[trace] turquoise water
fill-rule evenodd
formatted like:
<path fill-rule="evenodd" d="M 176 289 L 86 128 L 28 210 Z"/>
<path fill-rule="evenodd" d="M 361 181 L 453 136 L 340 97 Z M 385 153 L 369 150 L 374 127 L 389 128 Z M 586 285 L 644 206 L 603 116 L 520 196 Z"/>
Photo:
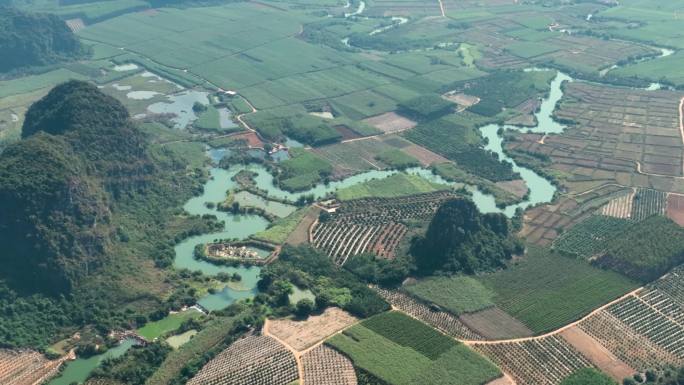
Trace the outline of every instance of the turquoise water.
<path fill-rule="evenodd" d="M 333 194 L 336 190 L 374 179 L 385 178 L 397 172 L 392 170 L 380 171 L 374 170 L 351 176 L 343 180 L 324 184 L 320 184 L 305 192 L 293 193 L 282 190 L 274 185 L 274 177 L 261 165 L 235 165 L 228 170 L 216 168 L 210 170 L 212 179 L 208 181 L 201 196 L 190 199 L 184 207 L 188 213 L 197 215 L 212 214 L 226 223 L 223 231 L 189 238 L 176 246 L 175 267 L 204 272 L 208 275 L 214 275 L 220 272 L 238 273 L 244 278 L 240 283 L 241 287 L 226 287 L 221 291 L 200 299 L 199 304 L 210 310 L 221 309 L 239 299 L 248 298 L 255 294 L 260 269 L 256 267 L 231 267 L 215 265 L 205 261 L 197 260 L 193 257 L 194 247 L 220 239 L 244 239 L 267 228 L 268 222 L 260 216 L 252 215 L 234 215 L 206 207 L 207 202 L 218 203 L 225 199 L 227 191 L 236 187 L 236 183 L 229 179 L 242 170 L 249 170 L 255 173 L 256 186 L 267 192 L 269 196 L 294 201 L 303 196 L 311 195 L 320 198 Z M 559 72 L 552 82 L 549 94 L 543 101 L 540 110 L 536 114 L 537 126 L 530 128 L 524 128 L 491 124 L 480 128 L 481 133 L 487 140 L 486 149 L 493 151 L 501 158 L 513 164 L 514 171 L 518 172 L 526 183 L 530 191 L 527 201 L 501 209 L 496 207 L 494 197 L 483 193 L 473 186 L 464 186 L 473 194 L 472 198 L 479 210 L 484 213 L 500 212 L 511 218 L 517 209 L 552 201 L 556 188 L 550 182 L 530 169 L 518 166 L 513 160 L 504 153 L 502 146 L 503 138 L 497 133 L 500 128 L 547 134 L 562 132 L 565 127 L 552 119 L 552 113 L 556 104 L 562 96 L 562 82 L 573 80 L 568 76 Z M 419 175 L 433 182 L 459 187 L 464 185 L 456 183 L 451 183 L 423 168 L 412 168 L 405 171 L 409 173 Z M 223 155 L 219 150 L 211 150 L 210 155 L 215 162 Z M 263 204 L 269 202 L 260 198 Z"/>
<path fill-rule="evenodd" d="M 55 378 L 48 383 L 48 385 L 68 385 L 72 383 L 83 383 L 94 369 L 98 367 L 105 359 L 112 358 L 116 358 L 121 356 L 136 343 L 134 339 L 128 339 L 123 341 L 116 347 L 110 349 L 105 353 L 87 358 L 80 358 L 66 363 L 64 370 L 61 372 L 60 376 Z"/>

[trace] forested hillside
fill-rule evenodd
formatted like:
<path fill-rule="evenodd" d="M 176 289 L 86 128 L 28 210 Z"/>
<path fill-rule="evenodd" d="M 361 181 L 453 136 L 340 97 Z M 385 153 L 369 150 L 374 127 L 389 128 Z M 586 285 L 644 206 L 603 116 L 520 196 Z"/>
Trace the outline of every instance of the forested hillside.
<path fill-rule="evenodd" d="M 0 5 L 0 50 L 2 54 L 2 60 L 0 60 L 0 73 L 7 72 L 31 66 L 43 66 L 79 57 L 84 54 L 84 50 L 79 41 L 67 26 L 64 21 L 54 15 L 48 14 L 28 13 L 17 9 Z"/>
<path fill-rule="evenodd" d="M 412 248 L 412 253 L 416 258 L 416 265 L 421 273 L 431 273 L 438 270 L 449 272 L 459 272 L 472 273 L 500 268 L 515 252 L 522 252 L 522 247 L 512 234 L 507 218 L 502 214 L 480 214 L 474 203 L 470 200 L 457 198 L 450 200 L 442 204 L 431 221 L 425 236 L 415 239 Z"/>
<path fill-rule="evenodd" d="M 173 253 L 173 239 L 181 232 L 202 231 L 213 223 L 211 218 L 177 217 L 178 207 L 196 192 L 204 173 L 188 168 L 188 161 L 162 148 L 151 146 L 142 132 L 130 122 L 126 109 L 116 100 L 103 94 L 93 84 L 73 80 L 58 86 L 29 109 L 23 128 L 22 140 L 8 147 L 0 156 L 0 240 L 5 246 L 0 258 L 0 305 L 11 309 L 0 315 L 0 335 L 8 335 L 0 345 L 27 345 L 40 346 L 57 337 L 68 327 L 92 324 L 105 328 L 128 323 L 139 312 L 147 314 L 156 310 L 154 304 L 174 307 L 180 299 L 172 296 L 166 305 L 161 302 L 161 295 L 172 287 L 152 284 L 160 279 L 154 266 L 169 266 Z M 117 306 L 142 299 L 152 307 L 122 309 Z M 31 327 L 41 323 L 41 328 Z M 129 266 L 137 266 L 134 272 Z"/>

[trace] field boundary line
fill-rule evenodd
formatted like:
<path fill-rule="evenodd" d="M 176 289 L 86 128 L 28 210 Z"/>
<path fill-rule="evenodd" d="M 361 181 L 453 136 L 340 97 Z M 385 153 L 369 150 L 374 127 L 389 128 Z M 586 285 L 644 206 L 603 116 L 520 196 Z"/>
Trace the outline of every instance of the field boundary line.
<path fill-rule="evenodd" d="M 295 349 L 290 345 L 275 335 L 269 332 L 269 319 L 267 318 L 264 322 L 262 330 L 262 334 L 271 338 L 272 338 L 282 345 L 292 353 L 295 359 L 297 367 L 299 379 L 299 384 L 304 385 L 305 382 L 304 377 L 304 371 L 303 364 L 301 360 L 301 353 Z"/>
<path fill-rule="evenodd" d="M 515 343 L 520 342 L 533 341 L 556 335 L 572 327 L 577 325 L 590 317 L 623 300 L 630 297 L 634 297 L 638 299 L 637 294 L 642 291 L 645 287 L 640 287 L 615 299 L 595 309 L 586 315 L 575 321 L 550 332 L 536 336 L 510 339 L 500 340 L 485 340 L 481 341 L 473 340 L 459 340 L 463 343 L 469 346 L 482 345 L 490 345 L 506 343 Z"/>

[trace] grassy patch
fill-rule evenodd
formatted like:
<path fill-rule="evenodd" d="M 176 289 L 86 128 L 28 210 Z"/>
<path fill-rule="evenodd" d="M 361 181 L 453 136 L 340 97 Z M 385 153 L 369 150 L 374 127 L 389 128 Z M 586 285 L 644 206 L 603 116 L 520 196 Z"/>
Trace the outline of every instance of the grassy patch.
<path fill-rule="evenodd" d="M 435 304 L 458 315 L 464 313 L 473 312 L 494 306 L 492 299 L 494 293 L 477 280 L 471 277 L 465 276 L 455 276 L 453 277 L 433 277 L 421 280 L 414 284 L 409 285 L 404 287 L 407 291 L 415 296 L 424 300 Z"/>
<path fill-rule="evenodd" d="M 378 315 L 331 338 L 328 343 L 351 358 L 355 365 L 391 385 L 426 383 L 435 385 L 448 384 L 468 385 L 483 384 L 500 375 L 499 370 L 491 363 L 463 345 L 416 320 L 397 312 L 390 312 Z"/>
<path fill-rule="evenodd" d="M 449 186 L 437 184 L 429 181 L 419 176 L 403 173 L 398 173 L 383 179 L 372 180 L 342 189 L 337 192 L 337 198 L 344 201 L 349 200 L 373 197 L 380 197 L 389 198 L 450 189 Z"/>
<path fill-rule="evenodd" d="M 637 283 L 617 273 L 596 268 L 581 260 L 567 258 L 556 255 L 546 249 L 530 246 L 524 260 L 502 271 L 486 275 L 478 278 L 485 286 L 494 292 L 493 302 L 505 311 L 522 322 L 536 333 L 552 330 L 576 320 L 594 309 L 638 287 Z"/>
<path fill-rule="evenodd" d="M 403 169 L 411 167 L 419 166 L 420 162 L 413 157 L 405 153 L 398 149 L 394 149 L 385 151 L 376 156 L 375 159 L 387 165 L 391 168 L 398 169 Z"/>
<path fill-rule="evenodd" d="M 184 321 L 193 318 L 199 318 L 202 314 L 195 310 L 187 310 L 187 311 L 171 314 L 160 320 L 148 323 L 137 331 L 138 334 L 150 341 L 163 335 L 179 328 Z"/>
<path fill-rule="evenodd" d="M 252 238 L 262 241 L 277 244 L 281 244 L 285 242 L 287 238 L 294 230 L 306 214 L 308 209 L 304 208 L 291 213 L 290 215 L 275 222 L 267 229 L 256 234 Z"/>
<path fill-rule="evenodd" d="M 298 191 L 305 190 L 322 181 L 324 177 L 331 174 L 332 170 L 332 165 L 322 158 L 309 151 L 299 148 L 294 148 L 290 150 L 291 158 L 280 163 L 282 174 L 280 179 L 280 183 L 283 188 L 290 191 Z"/>

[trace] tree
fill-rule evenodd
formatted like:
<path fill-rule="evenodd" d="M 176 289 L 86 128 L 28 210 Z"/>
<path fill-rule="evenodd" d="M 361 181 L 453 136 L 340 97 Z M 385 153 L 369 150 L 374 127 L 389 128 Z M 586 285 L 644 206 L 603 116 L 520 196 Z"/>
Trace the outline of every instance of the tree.
<path fill-rule="evenodd" d="M 307 318 L 312 312 L 315 308 L 315 305 L 313 301 L 309 299 L 305 298 L 296 303 L 296 308 L 295 313 L 298 317 L 303 318 Z"/>

